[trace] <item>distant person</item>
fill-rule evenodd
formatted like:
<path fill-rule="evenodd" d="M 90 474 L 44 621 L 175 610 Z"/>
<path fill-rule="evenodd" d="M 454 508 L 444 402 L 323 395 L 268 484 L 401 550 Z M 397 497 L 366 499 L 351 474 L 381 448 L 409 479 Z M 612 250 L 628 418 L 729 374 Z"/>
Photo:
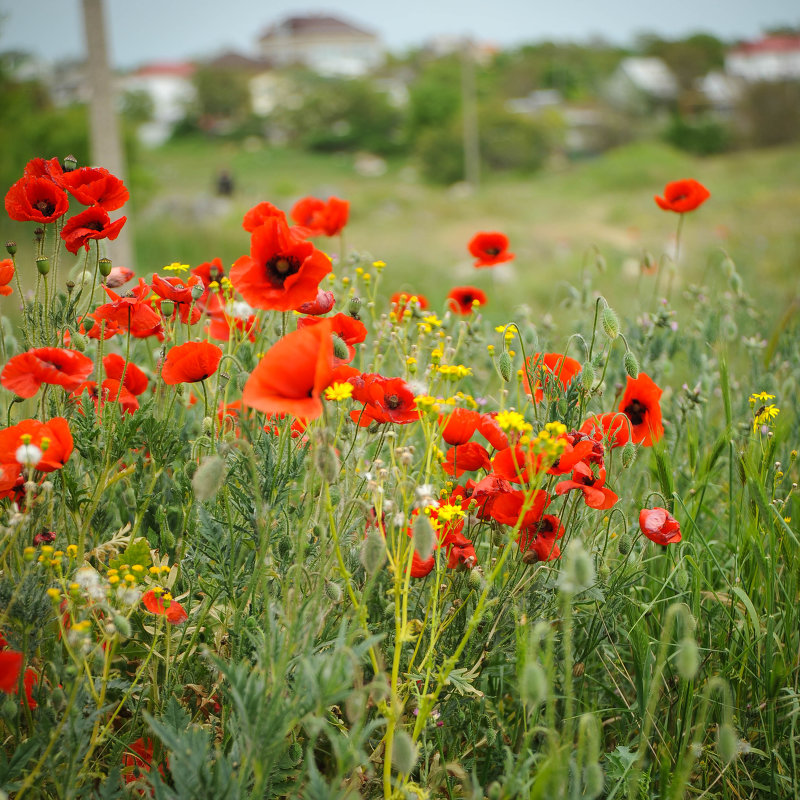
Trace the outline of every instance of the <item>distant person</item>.
<path fill-rule="evenodd" d="M 232 176 L 228 170 L 222 169 L 217 176 L 216 187 L 217 195 L 223 197 L 230 197 L 234 191 L 234 182 Z"/>

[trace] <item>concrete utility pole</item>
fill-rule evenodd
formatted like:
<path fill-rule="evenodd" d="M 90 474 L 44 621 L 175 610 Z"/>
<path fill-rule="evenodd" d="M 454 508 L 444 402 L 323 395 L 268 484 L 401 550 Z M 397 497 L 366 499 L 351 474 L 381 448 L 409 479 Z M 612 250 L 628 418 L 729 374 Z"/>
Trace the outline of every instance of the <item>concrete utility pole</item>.
<path fill-rule="evenodd" d="M 462 43 L 461 57 L 461 75 L 463 140 L 465 175 L 465 181 L 477 189 L 480 182 L 480 154 L 475 71 L 471 40 L 465 38 Z"/>
<path fill-rule="evenodd" d="M 92 165 L 104 167 L 125 182 L 126 168 L 120 128 L 116 112 L 112 74 L 108 63 L 104 0 L 82 0 L 87 56 L 88 77 L 90 92 L 89 112 L 91 157 Z M 132 241 L 131 213 L 123 209 L 120 213 L 127 215 L 127 221 L 116 241 L 103 242 L 115 266 L 126 266 L 135 269 Z"/>

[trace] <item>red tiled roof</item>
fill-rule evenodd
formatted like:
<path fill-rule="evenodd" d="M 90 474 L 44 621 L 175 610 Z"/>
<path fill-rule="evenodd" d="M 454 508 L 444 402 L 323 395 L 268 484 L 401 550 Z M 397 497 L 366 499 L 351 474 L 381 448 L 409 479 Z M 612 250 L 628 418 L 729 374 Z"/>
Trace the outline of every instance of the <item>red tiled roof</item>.
<path fill-rule="evenodd" d="M 136 77 L 155 76 L 162 76 L 189 77 L 195 72 L 195 65 L 188 62 L 157 62 L 142 66 L 133 73 Z"/>
<path fill-rule="evenodd" d="M 260 40 L 274 36 L 288 33 L 294 35 L 327 34 L 359 35 L 373 37 L 374 33 L 355 26 L 350 23 L 335 17 L 323 15 L 290 16 L 281 22 L 272 26 L 261 35 Z"/>
<path fill-rule="evenodd" d="M 800 36 L 786 35 L 764 37 L 760 40 L 753 42 L 746 42 L 739 45 L 731 51 L 735 54 L 751 54 L 781 52 L 793 52 L 800 51 Z"/>

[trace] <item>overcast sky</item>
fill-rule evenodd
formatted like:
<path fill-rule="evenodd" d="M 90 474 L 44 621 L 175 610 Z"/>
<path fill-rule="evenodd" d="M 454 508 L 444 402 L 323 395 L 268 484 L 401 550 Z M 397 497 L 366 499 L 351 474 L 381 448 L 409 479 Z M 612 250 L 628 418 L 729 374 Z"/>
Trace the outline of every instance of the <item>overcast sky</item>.
<path fill-rule="evenodd" d="M 293 0 L 105 0 L 112 65 L 127 68 L 158 59 L 171 61 L 212 56 L 228 48 L 253 53 L 258 35 L 269 25 L 287 16 L 311 12 L 333 14 L 379 34 L 389 49 L 401 51 L 436 35 L 464 35 L 502 45 L 513 45 L 545 38 L 581 40 L 597 35 L 618 43 L 630 43 L 636 34 L 646 31 L 672 37 L 700 31 L 713 33 L 725 39 L 755 38 L 765 28 L 780 25 L 800 25 L 800 3 L 796 0 L 575 0 L 339 0 L 320 0 L 309 5 Z M 0 50 L 24 50 L 52 60 L 82 56 L 84 43 L 81 16 L 81 0 L 0 0 Z"/>

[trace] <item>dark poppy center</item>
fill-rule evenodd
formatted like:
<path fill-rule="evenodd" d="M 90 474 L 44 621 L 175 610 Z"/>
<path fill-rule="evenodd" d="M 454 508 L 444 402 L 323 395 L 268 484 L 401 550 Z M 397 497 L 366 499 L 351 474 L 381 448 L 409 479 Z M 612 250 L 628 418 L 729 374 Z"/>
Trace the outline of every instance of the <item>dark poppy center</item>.
<path fill-rule="evenodd" d="M 395 393 L 386 397 L 386 404 L 389 408 L 393 410 L 398 408 L 401 404 L 401 400 Z"/>
<path fill-rule="evenodd" d="M 49 216 L 53 214 L 55 210 L 55 205 L 52 203 L 44 199 L 42 199 L 33 204 L 34 208 L 41 212 L 43 216 Z"/>
<path fill-rule="evenodd" d="M 536 527 L 537 532 L 546 536 L 548 534 L 553 532 L 554 528 L 551 520 L 543 519 L 539 521 Z"/>
<path fill-rule="evenodd" d="M 270 259 L 266 264 L 266 269 L 268 278 L 274 286 L 283 286 L 286 278 L 297 273 L 300 269 L 301 264 L 300 260 L 292 256 L 280 254 Z"/>
<path fill-rule="evenodd" d="M 647 407 L 641 403 L 638 399 L 633 399 L 624 409 L 624 413 L 630 420 L 633 425 L 641 425 L 644 421 L 644 417 L 647 411 Z"/>
<path fill-rule="evenodd" d="M 103 226 L 101 222 L 97 221 L 91 221 L 84 224 L 83 227 L 97 232 L 101 232 L 103 230 Z"/>
<path fill-rule="evenodd" d="M 484 249 L 487 255 L 494 256 L 498 255 L 501 251 L 501 249 L 497 247 L 488 247 Z"/>

